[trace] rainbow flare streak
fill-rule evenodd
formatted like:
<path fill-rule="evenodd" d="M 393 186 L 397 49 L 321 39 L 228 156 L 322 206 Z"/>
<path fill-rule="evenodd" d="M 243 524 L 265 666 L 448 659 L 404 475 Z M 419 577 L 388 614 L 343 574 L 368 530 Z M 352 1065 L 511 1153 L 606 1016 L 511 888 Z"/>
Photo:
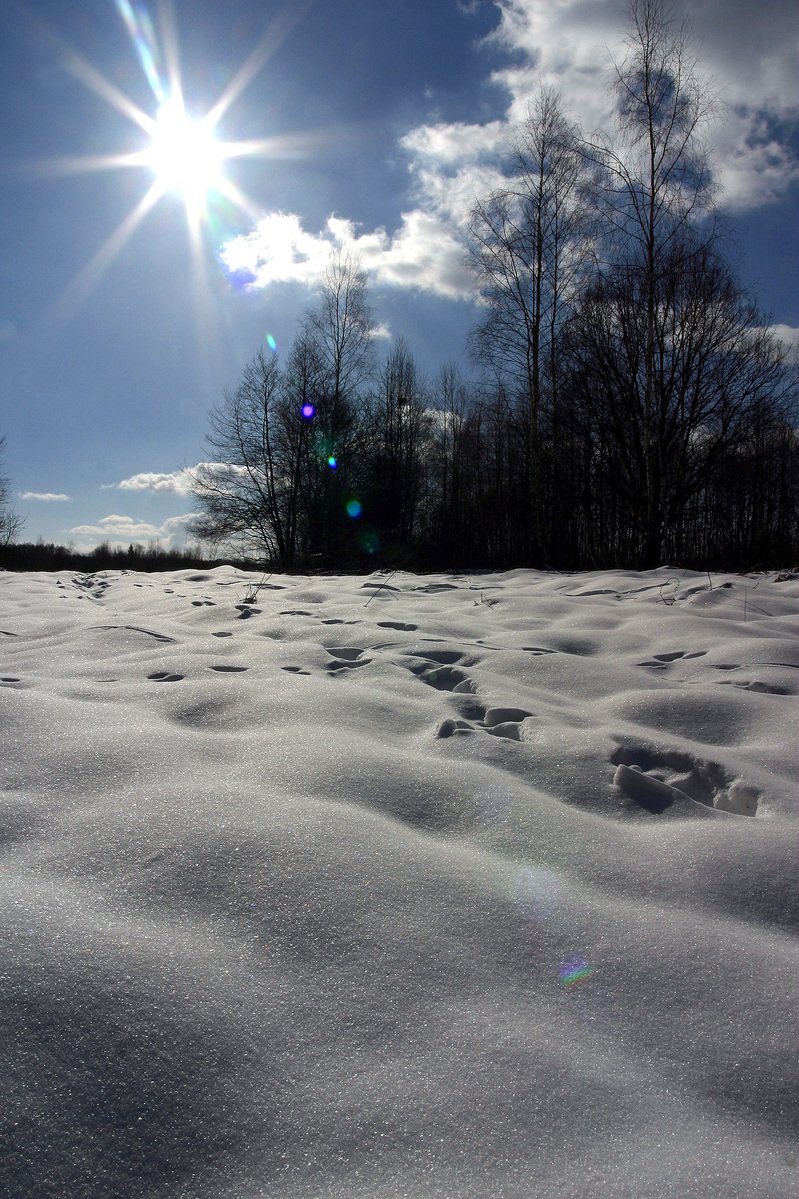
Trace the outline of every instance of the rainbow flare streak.
<path fill-rule="evenodd" d="M 167 92 L 162 82 L 161 74 L 159 70 L 160 62 L 158 43 L 149 13 L 143 5 L 137 5 L 129 0 L 116 0 L 116 6 L 123 20 L 138 55 L 145 76 L 157 101 L 162 105 L 167 99 Z"/>
<path fill-rule="evenodd" d="M 562 963 L 559 970 L 559 982 L 566 987 L 571 987 L 583 981 L 594 973 L 594 967 L 582 958 L 574 958 Z"/>

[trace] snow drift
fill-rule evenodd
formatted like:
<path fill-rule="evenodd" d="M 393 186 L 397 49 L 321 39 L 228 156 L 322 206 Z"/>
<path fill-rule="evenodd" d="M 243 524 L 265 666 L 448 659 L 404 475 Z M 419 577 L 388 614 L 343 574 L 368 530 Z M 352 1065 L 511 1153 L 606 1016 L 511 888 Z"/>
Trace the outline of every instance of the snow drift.
<path fill-rule="evenodd" d="M 337 577 L 247 576 L 224 567 L 209 572 L 0 575 L 0 841 L 3 864 L 0 1192 L 9 1199 L 521 1199 L 694 1196 L 775 1199 L 792 1194 L 796 1179 L 797 863 L 798 580 L 669 572 Z"/>

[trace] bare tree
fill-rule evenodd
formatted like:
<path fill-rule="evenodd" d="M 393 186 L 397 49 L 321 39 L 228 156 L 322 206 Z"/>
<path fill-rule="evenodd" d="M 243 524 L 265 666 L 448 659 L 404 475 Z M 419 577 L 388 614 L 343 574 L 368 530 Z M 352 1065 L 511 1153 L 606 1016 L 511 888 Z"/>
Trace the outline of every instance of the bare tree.
<path fill-rule="evenodd" d="M 583 435 L 591 447 L 588 470 L 594 477 L 592 532 L 600 536 L 593 552 L 601 557 L 604 543 L 616 542 L 623 560 L 656 561 L 666 546 L 682 553 L 686 518 L 693 501 L 712 481 L 720 465 L 748 443 L 755 427 L 763 433 L 787 419 L 795 396 L 795 379 L 786 366 L 784 351 L 764 326 L 754 304 L 735 282 L 726 263 L 707 246 L 687 250 L 673 240 L 670 254 L 660 258 L 651 331 L 647 306 L 649 280 L 635 265 L 622 265 L 598 277 L 572 322 L 569 350 L 572 404 L 583 415 Z M 652 513 L 652 488 L 656 485 L 658 507 Z"/>
<path fill-rule="evenodd" d="M 340 424 L 346 425 L 349 414 L 347 408 L 374 370 L 373 317 L 367 301 L 367 276 L 357 257 L 339 247 L 333 251 L 321 280 L 318 299 L 306 315 L 305 330 L 316 345 L 325 378 L 325 394 L 322 398 L 331 427 L 335 429 Z"/>
<path fill-rule="evenodd" d="M 259 352 L 243 371 L 241 382 L 234 393 L 226 393 L 223 403 L 211 412 L 207 441 L 211 460 L 196 467 L 193 494 L 200 511 L 191 531 L 205 541 L 234 543 L 246 554 L 278 563 L 284 567 L 292 566 L 296 545 L 296 461 L 287 456 L 281 374 L 275 357 Z"/>
<path fill-rule="evenodd" d="M 435 416 L 432 430 L 430 462 L 432 499 L 430 516 L 429 535 L 440 559 L 451 565 L 474 560 L 474 544 L 479 539 L 475 495 L 478 435 L 473 388 L 464 378 L 456 364 L 450 363 L 441 368 L 432 388 Z"/>
<path fill-rule="evenodd" d="M 10 507 L 10 481 L 0 473 L 0 548 L 11 545 L 15 540 L 17 535 L 23 524 L 23 519 Z M 0 462 L 2 461 L 5 445 L 5 437 L 0 435 Z"/>
<path fill-rule="evenodd" d="M 417 531 L 417 521 L 424 482 L 427 446 L 431 425 L 425 390 L 419 377 L 414 357 L 404 339 L 400 338 L 387 356 L 380 375 L 380 389 L 373 401 L 371 413 L 370 456 L 375 517 L 390 537 L 407 544 Z"/>
<path fill-rule="evenodd" d="M 273 561 L 288 569 L 308 550 L 331 554 L 336 526 L 345 527 L 339 475 L 358 458 L 358 440 L 362 429 L 360 389 L 372 363 L 372 318 L 366 302 L 366 276 L 354 258 L 337 249 L 324 275 L 316 304 L 309 310 L 290 354 L 286 372 L 281 371 L 275 357 L 259 352 L 245 369 L 238 387 L 210 414 L 209 461 L 196 468 L 193 492 L 200 511 L 192 530 L 205 541 L 234 543 L 244 552 Z"/>
<path fill-rule="evenodd" d="M 304 494 L 309 545 L 315 552 L 336 558 L 345 526 L 343 519 L 344 491 L 353 489 L 365 431 L 363 390 L 374 370 L 374 320 L 367 301 L 367 276 L 357 257 L 338 247 L 333 252 L 321 280 L 318 299 L 305 316 L 301 337 L 309 345 L 319 369 L 319 393 L 316 399 Z"/>
<path fill-rule="evenodd" d="M 516 131 L 507 167 L 508 183 L 474 206 L 470 223 L 472 259 L 486 313 L 472 335 L 472 351 L 527 407 L 527 438 L 530 526 L 535 547 L 541 544 L 541 478 L 542 422 L 545 400 L 552 406 L 557 404 L 559 331 L 592 256 L 591 215 L 582 195 L 588 172 L 585 157 L 580 154 L 577 130 L 565 117 L 557 91 L 542 88 L 522 125 Z"/>
<path fill-rule="evenodd" d="M 615 136 L 597 135 L 584 144 L 584 155 L 605 173 L 605 215 L 615 239 L 615 258 L 639 269 L 642 279 L 641 293 L 645 322 L 642 332 L 644 388 L 643 401 L 644 467 L 641 483 L 644 491 L 648 531 L 642 564 L 656 566 L 661 549 L 659 529 L 663 496 L 657 439 L 659 397 L 656 359 L 657 305 L 664 270 L 673 270 L 678 246 L 683 253 L 693 253 L 703 240 L 684 236 L 710 201 L 710 171 L 701 135 L 714 107 L 691 50 L 689 32 L 685 26 L 676 29 L 666 0 L 630 0 L 631 29 L 625 58 L 614 67 L 618 127 Z"/>

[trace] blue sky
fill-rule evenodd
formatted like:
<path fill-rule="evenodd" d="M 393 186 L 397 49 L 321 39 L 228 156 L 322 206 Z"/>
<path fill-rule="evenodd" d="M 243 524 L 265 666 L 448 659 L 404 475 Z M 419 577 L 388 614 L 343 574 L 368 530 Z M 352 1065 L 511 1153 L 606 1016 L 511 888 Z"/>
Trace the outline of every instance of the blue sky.
<path fill-rule="evenodd" d="M 0 430 L 7 438 L 5 471 L 12 479 L 15 508 L 26 518 L 22 536 L 76 544 L 159 540 L 182 547 L 191 504 L 184 471 L 202 459 L 208 412 L 268 337 L 286 351 L 330 249 L 338 239 L 359 253 L 369 277 L 381 348 L 403 334 L 426 372 L 464 356 L 464 338 L 476 315 L 462 245 L 463 222 L 475 198 L 491 187 L 507 130 L 541 82 L 559 85 L 565 106 L 588 130 L 609 126 L 608 68 L 622 52 L 625 0 L 172 0 L 6 0 L 0 15 L 0 85 L 4 118 L 0 135 L 0 251 L 4 268 L 0 308 Z M 724 213 L 730 218 L 732 259 L 782 337 L 795 343 L 799 326 L 797 200 L 799 196 L 799 20 L 793 0 L 771 0 L 755 13 L 741 0 L 706 0 L 673 8 L 690 16 L 703 67 L 722 103 L 709 137 Z M 190 219 L 183 197 L 171 189 L 158 197 L 159 166 L 148 160 L 154 119 L 178 69 L 187 114 L 198 119 L 222 105 L 214 136 L 237 153 L 220 164 L 226 195 L 211 204 L 207 219 Z"/>

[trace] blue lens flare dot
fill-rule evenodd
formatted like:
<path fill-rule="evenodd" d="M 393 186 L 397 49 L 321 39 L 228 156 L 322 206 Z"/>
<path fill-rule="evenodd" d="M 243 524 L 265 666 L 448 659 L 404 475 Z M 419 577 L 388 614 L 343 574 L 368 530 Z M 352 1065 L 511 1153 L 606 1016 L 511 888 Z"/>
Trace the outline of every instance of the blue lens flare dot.
<path fill-rule="evenodd" d="M 357 499 L 353 498 L 348 501 L 346 505 L 346 510 L 349 517 L 353 519 L 359 518 L 362 512 L 362 505 Z"/>
<path fill-rule="evenodd" d="M 306 420 L 311 420 L 315 414 L 315 408 L 313 404 L 308 402 L 302 405 L 301 411 L 302 417 Z"/>
<path fill-rule="evenodd" d="M 334 471 L 337 469 L 338 465 L 337 459 L 335 455 L 329 455 L 326 460 L 329 468 Z"/>
<path fill-rule="evenodd" d="M 266 343 L 269 348 L 273 353 L 277 353 L 277 343 L 275 339 L 272 334 L 267 334 L 266 339 Z"/>

